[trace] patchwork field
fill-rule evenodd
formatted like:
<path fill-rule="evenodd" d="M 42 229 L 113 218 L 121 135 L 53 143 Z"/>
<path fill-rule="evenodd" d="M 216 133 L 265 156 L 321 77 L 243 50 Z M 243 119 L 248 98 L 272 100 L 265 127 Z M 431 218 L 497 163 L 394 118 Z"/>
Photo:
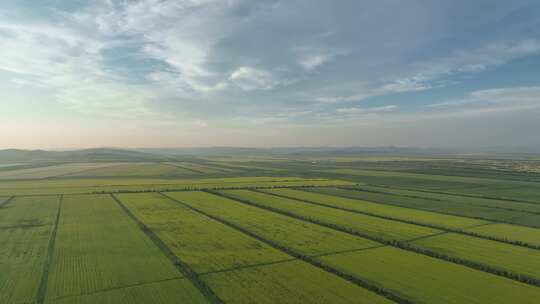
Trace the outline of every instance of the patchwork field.
<path fill-rule="evenodd" d="M 447 167 L 433 175 L 428 167 L 410 168 L 411 164 L 385 164 L 388 168 L 374 170 L 384 159 L 364 161 L 359 158 L 327 159 L 294 160 L 255 157 L 243 159 L 212 158 L 157 162 L 73 163 L 3 166 L 0 175 L 0 303 L 64 304 L 73 303 L 302 303 L 537 303 L 540 298 L 540 201 L 536 197 L 538 184 L 522 173 L 500 177 L 484 168 L 475 175 L 470 169 L 465 176 L 439 174 L 452 171 Z M 390 162 L 404 162 L 400 157 Z"/>

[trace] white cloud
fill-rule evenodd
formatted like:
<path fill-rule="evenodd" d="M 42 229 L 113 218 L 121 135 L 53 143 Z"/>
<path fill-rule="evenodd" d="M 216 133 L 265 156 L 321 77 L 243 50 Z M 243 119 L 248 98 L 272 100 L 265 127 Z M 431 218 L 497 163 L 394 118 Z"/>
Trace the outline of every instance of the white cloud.
<path fill-rule="evenodd" d="M 385 112 L 391 111 L 395 110 L 399 108 L 397 105 L 386 105 L 386 106 L 367 108 L 352 107 L 346 108 L 338 108 L 337 107 L 336 112 L 340 113 L 349 114 L 367 114 Z"/>
<path fill-rule="evenodd" d="M 269 90 L 282 83 L 281 81 L 280 81 L 269 72 L 250 67 L 242 66 L 244 67 L 240 67 L 231 73 L 229 80 L 245 91 L 262 90 Z"/>
<path fill-rule="evenodd" d="M 536 106 L 540 107 L 540 86 L 535 86 L 533 87 L 501 88 L 474 91 L 464 98 L 426 105 L 429 108 L 437 108 L 460 107 L 466 106 L 471 107 L 487 107 L 492 108 L 498 106 Z"/>

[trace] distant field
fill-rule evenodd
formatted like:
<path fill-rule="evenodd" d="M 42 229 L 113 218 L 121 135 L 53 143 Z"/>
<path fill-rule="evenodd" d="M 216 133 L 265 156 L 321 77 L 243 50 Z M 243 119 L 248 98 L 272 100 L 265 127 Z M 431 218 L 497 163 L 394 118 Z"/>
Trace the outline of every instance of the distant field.
<path fill-rule="evenodd" d="M 57 165 L 32 168 L 16 170 L 10 170 L 0 171 L 0 179 L 6 180 L 17 179 L 38 179 L 71 175 L 81 174 L 81 172 L 85 172 L 88 170 L 96 170 L 100 168 L 105 168 L 113 165 L 109 163 L 74 163 L 72 164 L 65 164 Z"/>
<path fill-rule="evenodd" d="M 309 157 L 188 157 L 154 162 L 22 163 L 0 169 L 0 304 L 79 304 L 278 303 L 493 304 L 521 303 L 537 304 L 540 295 L 540 183 L 535 182 L 537 175 L 511 170 L 517 166 L 533 165 L 537 162 L 518 161 L 436 158 L 337 156 L 314 155 Z"/>
<path fill-rule="evenodd" d="M 490 199 L 443 194 L 429 192 L 415 191 L 381 187 L 372 187 L 362 185 L 351 189 L 325 188 L 313 188 L 304 190 L 320 193 L 390 205 L 454 215 L 481 219 L 489 221 L 499 221 L 516 224 L 535 227 L 540 227 L 540 204 L 524 203 L 519 202 Z"/>
<path fill-rule="evenodd" d="M 0 183 L 0 195 L 4 196 L 15 195 L 58 194 L 73 194 L 107 192 L 133 191 L 137 192 L 152 191 L 178 190 L 185 189 L 208 189 L 231 188 L 260 187 L 315 186 L 352 185 L 350 182 L 321 178 L 315 179 L 292 177 L 244 177 L 240 178 L 221 178 L 199 179 L 158 179 L 140 178 L 120 179 L 116 178 L 64 179 L 51 179 L 39 181 L 8 181 Z"/>

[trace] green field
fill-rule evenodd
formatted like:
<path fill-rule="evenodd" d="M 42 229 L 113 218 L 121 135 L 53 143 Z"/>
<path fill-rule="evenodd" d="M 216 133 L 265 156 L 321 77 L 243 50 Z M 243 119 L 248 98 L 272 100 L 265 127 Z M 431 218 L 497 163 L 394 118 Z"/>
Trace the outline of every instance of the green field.
<path fill-rule="evenodd" d="M 363 249 L 379 245 L 378 243 L 368 240 L 341 233 L 331 229 L 308 223 L 282 215 L 265 211 L 255 207 L 245 205 L 226 198 L 203 192 L 196 191 L 194 192 L 174 192 L 168 193 L 168 196 L 210 214 L 225 218 L 255 233 L 260 234 L 271 240 L 278 242 L 303 254 L 308 255 L 315 255 L 328 254 L 334 252 Z"/>
<path fill-rule="evenodd" d="M 263 192 L 316 203 L 328 206 L 363 212 L 374 215 L 400 220 L 413 222 L 427 225 L 443 227 L 444 228 L 456 229 L 474 226 L 484 224 L 484 221 L 429 212 L 374 203 L 366 201 L 350 199 L 346 198 L 289 189 L 271 189 L 267 190 L 262 190 Z"/>
<path fill-rule="evenodd" d="M 520 247 L 493 241 L 452 233 L 448 233 L 442 235 L 426 238 L 412 242 L 413 245 L 423 248 L 443 253 L 447 255 L 472 261 L 520 275 L 525 275 L 535 279 L 540 279 L 540 256 L 538 250 Z"/>
<path fill-rule="evenodd" d="M 250 177 L 228 178 L 186 179 L 175 179 L 145 178 L 138 177 L 134 178 L 102 178 L 98 179 L 94 178 L 82 179 L 51 179 L 36 181 L 9 181 L 0 183 L 0 195 L 4 196 L 15 195 L 34 195 L 57 194 L 88 194 L 118 192 L 146 192 L 153 191 L 186 190 L 211 189 L 234 188 L 269 187 L 317 186 L 347 185 L 351 185 L 351 182 L 330 179 L 320 178 L 278 177 Z"/>
<path fill-rule="evenodd" d="M 47 302 L 51 302 L 67 298 L 74 298 L 116 289 L 119 293 L 125 288 L 138 285 L 143 286 L 152 283 L 180 278 L 180 274 L 154 244 L 140 231 L 135 223 L 129 218 L 109 195 L 63 196 L 54 251 L 51 257 L 46 296 Z"/>
<path fill-rule="evenodd" d="M 409 298 L 415 303 L 453 303 L 457 304 L 468 303 L 536 303 L 540 294 L 539 288 L 531 286 L 477 271 L 454 264 L 393 248 L 387 247 L 360 252 L 348 253 L 333 256 L 321 257 L 324 262 L 354 275 L 368 279 L 375 284 L 385 287 Z"/>
<path fill-rule="evenodd" d="M 224 270 L 234 268 L 286 260 L 288 256 L 236 231 L 182 206 L 159 194 L 126 194 L 117 196 L 132 212 L 139 219 L 159 237 L 171 250 L 178 258 L 190 266 L 193 270 L 199 274 Z"/>
<path fill-rule="evenodd" d="M 218 297 L 233 302 L 240 292 L 246 292 L 250 295 L 239 302 L 243 303 L 262 302 L 274 303 L 284 301 L 322 300 L 335 301 L 349 301 L 361 294 L 367 303 L 385 303 L 386 301 L 378 296 L 299 261 L 291 263 L 292 257 L 242 233 L 200 214 L 158 194 L 128 195 L 118 196 L 147 227 L 151 229 L 180 260 L 194 270 L 216 293 Z M 281 278 L 291 271 L 301 271 L 309 280 L 298 278 L 289 281 L 287 286 L 281 286 Z M 320 282 L 329 282 L 330 286 L 326 289 L 317 288 Z M 245 287 L 243 282 L 251 282 L 249 286 Z"/>
<path fill-rule="evenodd" d="M 251 191 L 247 190 L 227 190 L 221 192 L 225 195 L 242 200 L 246 200 L 256 205 L 270 208 L 293 214 L 300 217 L 318 221 L 332 225 L 337 225 L 344 228 L 364 234 L 371 237 L 387 240 L 405 240 L 414 239 L 442 232 L 435 229 L 368 216 L 306 203 L 299 201 Z"/>
<path fill-rule="evenodd" d="M 524 243 L 531 244 L 540 248 L 540 229 L 536 229 L 532 228 L 513 225 L 503 224 L 493 224 L 495 225 L 484 226 L 467 229 L 467 230 L 484 236 L 518 241 Z"/>
<path fill-rule="evenodd" d="M 462 196 L 419 191 L 406 190 L 383 187 L 366 186 L 362 185 L 351 189 L 341 188 L 311 188 L 305 190 L 326 194 L 350 198 L 415 209 L 474 218 L 479 218 L 491 221 L 501 221 L 516 224 L 536 227 L 540 227 L 540 205 L 536 204 Z"/>
<path fill-rule="evenodd" d="M 59 197 L 46 197 L 16 198 L 0 209 L 0 245 L 0 296 L 0 303 L 31 303 L 36 301 L 44 265 L 47 259 L 47 250 L 58 209 Z"/>
<path fill-rule="evenodd" d="M 530 163 L 467 160 L 386 158 L 312 156 L 288 158 L 279 156 L 189 157 L 179 159 L 128 161 L 53 162 L 0 164 L 0 303 L 16 304 L 217 303 L 378 303 L 416 304 L 425 303 L 537 303 L 540 298 L 540 202 L 537 196 L 540 177 L 514 170 Z"/>

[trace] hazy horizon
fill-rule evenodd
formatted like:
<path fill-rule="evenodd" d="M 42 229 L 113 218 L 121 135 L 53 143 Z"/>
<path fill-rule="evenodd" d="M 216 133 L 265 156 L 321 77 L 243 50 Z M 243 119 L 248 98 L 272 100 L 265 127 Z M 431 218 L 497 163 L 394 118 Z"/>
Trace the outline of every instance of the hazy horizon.
<path fill-rule="evenodd" d="M 252 1 L 182 0 L 98 1 L 2 1 L 0 10 L 0 148 L 43 149 L 73 149 L 99 147 L 133 148 L 232 147 L 370 147 L 384 146 L 441 148 L 524 147 L 540 148 L 540 9 L 539 1 L 339 1 Z"/>

